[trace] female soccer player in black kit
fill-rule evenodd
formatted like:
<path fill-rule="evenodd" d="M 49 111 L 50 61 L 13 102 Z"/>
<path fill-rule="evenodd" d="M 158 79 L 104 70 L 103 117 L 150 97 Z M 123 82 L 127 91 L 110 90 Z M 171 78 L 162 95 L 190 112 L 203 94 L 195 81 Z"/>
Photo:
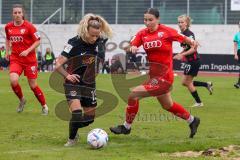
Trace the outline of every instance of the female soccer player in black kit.
<path fill-rule="evenodd" d="M 183 47 L 183 51 L 180 53 L 174 56 L 174 59 L 181 60 L 186 62 L 184 70 L 184 75 L 182 81 L 182 85 L 187 87 L 190 92 L 195 100 L 197 102 L 191 107 L 201 107 L 204 105 L 203 104 L 199 96 L 195 87 L 199 86 L 207 88 L 211 95 L 213 91 L 213 86 L 212 82 L 207 82 L 193 81 L 194 77 L 197 76 L 200 66 L 200 58 L 196 49 L 195 49 L 189 45 L 184 43 L 182 43 L 181 46 Z M 191 23 L 191 19 L 189 16 L 185 15 L 182 15 L 178 17 L 178 25 L 180 29 L 182 34 L 193 39 L 195 39 L 195 36 L 193 32 L 189 30 L 189 28 Z"/>
<path fill-rule="evenodd" d="M 96 49 L 99 39 L 103 36 L 107 37 L 111 37 L 112 31 L 108 23 L 101 16 L 92 14 L 86 14 L 80 22 L 79 25 L 77 36 L 70 39 L 61 54 L 56 61 L 56 69 L 60 74 L 64 76 L 66 80 L 64 86 L 66 96 L 72 116 L 69 123 L 69 138 L 67 142 L 64 146 L 68 147 L 72 146 L 76 144 L 78 140 L 78 136 L 77 132 L 79 128 L 82 128 L 94 122 L 95 112 L 95 108 L 97 105 L 96 97 L 95 78 L 95 65 L 97 54 Z M 66 70 L 64 67 L 67 65 Z"/>

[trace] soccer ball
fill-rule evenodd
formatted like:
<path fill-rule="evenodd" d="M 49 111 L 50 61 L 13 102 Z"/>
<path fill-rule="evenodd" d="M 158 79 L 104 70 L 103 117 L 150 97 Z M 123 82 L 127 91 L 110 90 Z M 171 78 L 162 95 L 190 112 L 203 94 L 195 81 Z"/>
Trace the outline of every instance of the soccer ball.
<path fill-rule="evenodd" d="M 97 128 L 92 130 L 88 133 L 87 140 L 88 144 L 92 147 L 90 148 L 98 149 L 103 147 L 107 145 L 108 139 L 108 135 L 103 129 Z"/>

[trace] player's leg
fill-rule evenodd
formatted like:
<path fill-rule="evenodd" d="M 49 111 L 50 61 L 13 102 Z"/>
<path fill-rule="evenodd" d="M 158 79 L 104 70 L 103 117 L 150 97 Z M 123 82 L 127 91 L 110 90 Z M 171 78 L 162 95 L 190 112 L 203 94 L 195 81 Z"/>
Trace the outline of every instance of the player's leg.
<path fill-rule="evenodd" d="M 30 65 L 28 64 L 24 66 L 24 74 L 27 78 L 28 79 L 28 83 L 35 96 L 38 100 L 42 107 L 42 114 L 44 115 L 48 115 L 48 109 L 45 98 L 44 94 L 41 89 L 38 85 L 37 82 L 38 72 L 37 67 L 38 69 L 37 64 L 38 63 L 34 63 Z"/>
<path fill-rule="evenodd" d="M 126 108 L 126 112 L 125 123 L 124 121 L 123 125 L 119 125 L 114 127 L 110 127 L 110 131 L 116 134 L 129 134 L 131 130 L 131 126 L 138 112 L 139 108 L 139 100 L 142 98 L 151 96 L 149 92 L 147 90 L 144 85 L 140 85 L 140 86 L 135 87 L 131 92 L 128 97 L 128 104 Z"/>
<path fill-rule="evenodd" d="M 35 79 L 29 79 L 28 77 L 28 81 L 29 85 L 35 96 L 38 100 L 42 107 L 42 114 L 44 115 L 48 115 L 49 109 L 48 111 L 48 106 L 47 106 L 44 94 L 39 86 L 38 87 L 37 80 Z"/>
<path fill-rule="evenodd" d="M 95 88 L 86 88 L 85 91 L 82 92 L 84 95 L 81 94 L 81 98 L 80 95 L 71 95 L 71 93 L 70 91 L 70 95 L 66 95 L 67 99 L 69 100 L 69 104 L 70 110 L 72 113 L 72 117 L 69 123 L 69 138 L 68 142 L 63 146 L 69 147 L 75 145 L 77 142 L 79 137 L 77 133 L 79 128 L 82 128 L 87 126 L 94 122 L 95 114 L 95 109 L 97 105 L 96 97 L 96 93 Z M 79 94 L 80 92 L 79 93 L 76 94 Z"/>
<path fill-rule="evenodd" d="M 234 84 L 234 87 L 238 89 L 240 88 L 240 68 L 239 70 L 238 73 L 239 71 L 238 76 L 238 80 L 236 84 Z M 240 66 L 240 50 L 238 50 L 238 66 Z"/>
<path fill-rule="evenodd" d="M 81 104 L 79 99 L 68 99 L 69 108 L 72 114 L 71 118 L 69 122 L 69 136 L 68 141 L 63 145 L 66 147 L 70 147 L 75 145 L 78 141 L 79 135 L 78 137 L 77 131 L 78 133 L 78 129 L 80 125 L 79 123 L 81 123 L 82 117 L 82 109 Z"/>
<path fill-rule="evenodd" d="M 204 105 L 203 104 L 194 85 L 193 84 L 193 79 L 194 77 L 190 75 L 183 75 L 182 81 L 182 85 L 186 87 L 187 87 L 187 88 L 195 100 L 196 103 L 192 106 L 196 107 L 200 107 Z"/>
<path fill-rule="evenodd" d="M 191 66 L 189 70 L 186 69 L 188 68 L 185 68 L 184 73 L 184 75 L 188 75 L 194 77 L 196 77 L 198 73 L 199 69 L 201 65 L 200 60 L 195 61 L 191 62 L 190 62 L 187 64 Z M 208 90 L 210 95 L 212 95 L 213 91 L 213 83 L 209 81 L 210 82 L 194 81 L 193 80 L 193 85 L 196 87 L 204 87 Z"/>
<path fill-rule="evenodd" d="M 177 103 L 172 101 L 171 94 L 169 91 L 168 93 L 158 96 L 157 98 L 160 103 L 164 109 L 178 117 L 179 117 L 187 121 L 189 125 L 191 131 L 189 137 L 192 138 L 193 138 L 197 131 L 197 129 L 200 123 L 200 119 L 197 117 L 192 116 L 184 107 Z"/>
<path fill-rule="evenodd" d="M 161 95 L 167 93 L 170 89 L 171 85 L 168 81 L 158 77 L 157 77 L 149 79 L 145 84 L 135 87 L 131 92 L 128 98 L 128 104 L 126 110 L 126 117 L 125 121 L 123 125 L 119 125 L 115 127 L 111 127 L 110 129 L 113 133 L 118 134 L 129 134 L 131 130 L 131 126 L 138 112 L 139 106 L 139 101 L 140 99 L 145 97 L 156 96 Z"/>
<path fill-rule="evenodd" d="M 19 101 L 19 104 L 17 108 L 17 112 L 19 113 L 22 112 L 26 103 L 26 101 L 23 95 L 21 87 L 19 84 L 19 78 L 23 71 L 23 69 L 21 65 L 20 64 L 11 62 L 10 67 L 10 81 L 11 87 L 15 94 L 19 99 L 20 103 Z"/>

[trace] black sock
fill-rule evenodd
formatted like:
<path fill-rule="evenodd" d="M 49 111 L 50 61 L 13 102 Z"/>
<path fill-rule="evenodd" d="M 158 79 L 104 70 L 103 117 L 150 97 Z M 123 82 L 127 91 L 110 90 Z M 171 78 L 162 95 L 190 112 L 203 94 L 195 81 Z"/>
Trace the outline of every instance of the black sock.
<path fill-rule="evenodd" d="M 96 116 L 92 115 L 85 115 L 87 114 L 82 115 L 82 111 L 80 110 L 76 110 L 72 112 L 72 117 L 69 123 L 69 139 L 74 139 L 76 135 L 79 128 L 81 128 L 85 127 L 94 122 L 94 117 Z"/>
<path fill-rule="evenodd" d="M 81 110 L 76 110 L 72 112 L 72 117 L 69 123 L 69 139 L 74 139 L 77 133 L 79 127 L 78 123 L 79 123 L 80 120 L 81 122 L 82 112 Z"/>
<path fill-rule="evenodd" d="M 195 92 L 191 92 L 192 95 L 197 103 L 201 103 L 200 97 L 198 95 L 197 91 L 193 91 Z"/>
<path fill-rule="evenodd" d="M 204 82 L 197 81 L 193 81 L 193 85 L 195 86 L 199 86 L 206 87 L 208 86 L 208 83 Z"/>

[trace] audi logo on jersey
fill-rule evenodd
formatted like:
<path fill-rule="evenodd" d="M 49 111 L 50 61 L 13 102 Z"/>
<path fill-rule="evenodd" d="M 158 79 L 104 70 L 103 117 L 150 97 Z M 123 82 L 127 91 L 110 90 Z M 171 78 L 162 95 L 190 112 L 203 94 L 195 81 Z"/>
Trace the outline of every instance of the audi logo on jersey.
<path fill-rule="evenodd" d="M 145 42 L 143 46 L 145 48 L 143 49 L 157 48 L 161 47 L 162 43 L 160 40 L 154 40 L 156 41 Z"/>
<path fill-rule="evenodd" d="M 23 37 L 21 36 L 10 36 L 10 42 L 23 42 Z"/>

